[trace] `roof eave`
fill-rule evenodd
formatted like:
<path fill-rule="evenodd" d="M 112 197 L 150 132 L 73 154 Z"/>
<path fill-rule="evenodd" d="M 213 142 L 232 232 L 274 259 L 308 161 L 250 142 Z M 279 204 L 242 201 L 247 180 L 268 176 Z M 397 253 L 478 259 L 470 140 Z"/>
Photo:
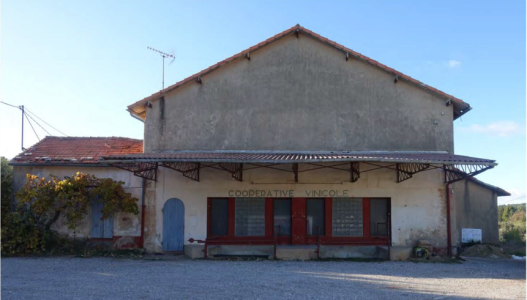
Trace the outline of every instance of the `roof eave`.
<path fill-rule="evenodd" d="M 126 159 L 106 159 L 104 158 L 99 162 L 109 164 L 135 162 L 188 162 L 211 163 L 262 163 L 281 164 L 304 163 L 342 162 L 371 162 L 394 163 L 411 163 L 430 164 L 453 165 L 483 165 L 491 167 L 497 166 L 498 164 L 494 162 L 449 162 L 429 160 L 396 159 L 368 158 L 359 158 L 355 159 L 351 158 L 335 159 L 306 159 L 282 161 L 278 160 L 255 159 L 180 159 L 170 158 Z"/>
<path fill-rule="evenodd" d="M 38 163 L 28 162 L 30 163 L 24 162 L 9 162 L 9 165 L 14 166 L 27 166 L 36 167 L 34 166 L 43 167 L 50 167 L 48 166 L 56 167 L 60 166 L 65 167 L 111 167 L 110 165 L 106 164 L 102 164 L 98 162 L 94 163 Z"/>

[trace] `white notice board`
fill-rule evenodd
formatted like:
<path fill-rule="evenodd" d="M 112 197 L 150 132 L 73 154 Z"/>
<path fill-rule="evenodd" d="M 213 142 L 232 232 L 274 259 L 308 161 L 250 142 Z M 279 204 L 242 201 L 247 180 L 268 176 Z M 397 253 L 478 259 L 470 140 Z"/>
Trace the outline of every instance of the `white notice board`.
<path fill-rule="evenodd" d="M 468 243 L 472 241 L 478 242 L 482 242 L 482 231 L 481 229 L 467 228 L 462 228 L 462 243 Z"/>

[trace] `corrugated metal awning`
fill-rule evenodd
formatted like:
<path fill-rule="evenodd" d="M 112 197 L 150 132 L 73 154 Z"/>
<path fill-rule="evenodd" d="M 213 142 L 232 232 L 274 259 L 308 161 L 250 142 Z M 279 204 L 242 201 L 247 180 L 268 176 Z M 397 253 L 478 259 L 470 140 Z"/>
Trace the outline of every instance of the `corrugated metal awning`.
<path fill-rule="evenodd" d="M 243 171 L 256 168 L 268 168 L 275 169 L 272 164 L 293 164 L 290 172 L 294 173 L 296 183 L 298 180 L 298 164 L 318 165 L 310 170 L 301 170 L 304 172 L 324 168 L 336 169 L 350 173 L 350 181 L 355 182 L 361 177 L 360 163 L 371 165 L 375 163 L 387 163 L 373 169 L 361 171 L 366 172 L 381 168 L 391 169 L 397 171 L 397 183 L 410 179 L 413 175 L 426 170 L 443 169 L 445 173 L 445 182 L 454 182 L 480 173 L 497 165 L 494 160 L 484 159 L 458 155 L 453 155 L 446 152 L 363 151 L 329 151 L 323 152 L 299 151 L 178 151 L 158 153 L 144 153 L 124 155 L 101 156 L 100 163 L 131 171 L 137 176 L 156 181 L 157 175 L 157 168 L 160 166 L 178 171 L 188 178 L 199 181 L 200 169 L 209 168 L 221 170 L 229 172 L 235 180 L 243 181 Z M 318 164 L 336 162 L 338 164 L 331 166 Z M 335 168 L 343 164 L 349 164 L 346 168 Z M 245 167 L 251 165 L 249 169 Z M 283 169 L 279 171 L 287 171 Z"/>
<path fill-rule="evenodd" d="M 495 160 L 485 159 L 459 155 L 455 155 L 444 152 L 423 152 L 387 151 L 343 151 L 339 152 L 335 151 L 320 152 L 286 151 L 173 151 L 175 152 L 152 153 L 144 153 L 125 155 L 114 155 L 102 157 L 100 163 L 107 163 L 142 162 L 188 162 L 241 163 L 274 163 L 278 164 L 291 163 L 332 162 L 343 161 L 358 162 L 362 161 L 377 162 L 406 163 L 423 163 L 457 165 L 475 165 L 496 166 Z"/>

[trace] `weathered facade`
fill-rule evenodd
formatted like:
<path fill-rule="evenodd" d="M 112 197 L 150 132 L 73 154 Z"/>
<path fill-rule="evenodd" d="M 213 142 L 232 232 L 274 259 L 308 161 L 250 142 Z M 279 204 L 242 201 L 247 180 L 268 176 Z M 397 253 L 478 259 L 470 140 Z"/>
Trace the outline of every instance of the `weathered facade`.
<path fill-rule="evenodd" d="M 267 40 L 128 107 L 130 113 L 145 123 L 143 153 L 104 154 L 98 164 L 124 169 L 145 180 L 143 229 L 144 247 L 149 252 L 184 251 L 190 257 L 213 257 L 225 255 L 257 255 L 287 259 L 368 257 L 406 259 L 419 240 L 429 240 L 437 253 L 452 253 L 459 244 L 459 231 L 469 225 L 484 230 L 484 241 L 494 241 L 498 223 L 492 215 L 496 209 L 496 196 L 503 195 L 481 185 L 462 189 L 466 179 L 497 165 L 494 160 L 454 155 L 453 121 L 471 109 L 468 103 L 438 90 L 299 26 L 295 26 Z M 479 199 L 485 202 L 487 209 L 466 209 Z"/>
<path fill-rule="evenodd" d="M 195 83 L 184 85 L 160 99 L 150 101 L 153 107 L 146 110 L 145 127 L 145 152 L 175 150 L 274 150 L 347 151 L 351 150 L 446 151 L 453 153 L 453 106 L 445 106 L 445 99 L 420 88 L 402 81 L 394 84 L 394 76 L 361 60 L 351 58 L 346 61 L 344 52 L 307 35 L 299 36 L 289 35 L 250 53 L 251 60 L 238 59 L 203 77 L 203 84 Z"/>

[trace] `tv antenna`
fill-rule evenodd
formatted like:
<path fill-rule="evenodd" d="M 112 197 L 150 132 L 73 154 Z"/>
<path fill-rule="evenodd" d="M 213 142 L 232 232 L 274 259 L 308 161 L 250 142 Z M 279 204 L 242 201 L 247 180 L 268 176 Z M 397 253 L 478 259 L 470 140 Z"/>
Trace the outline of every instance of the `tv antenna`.
<path fill-rule="evenodd" d="M 175 60 L 175 56 L 173 54 L 169 54 L 153 48 L 151 47 L 147 47 L 147 49 L 151 50 L 161 55 L 163 63 L 162 74 L 162 89 L 164 89 L 164 76 L 165 62 L 165 58 L 172 58 L 172 59 L 169 64 L 170 64 Z"/>

